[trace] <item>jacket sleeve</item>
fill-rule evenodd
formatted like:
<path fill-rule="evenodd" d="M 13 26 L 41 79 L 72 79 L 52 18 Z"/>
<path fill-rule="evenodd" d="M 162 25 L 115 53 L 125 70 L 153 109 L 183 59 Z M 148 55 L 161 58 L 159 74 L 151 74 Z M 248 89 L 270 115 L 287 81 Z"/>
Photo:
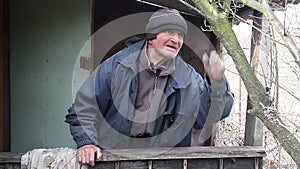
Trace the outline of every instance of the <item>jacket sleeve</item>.
<path fill-rule="evenodd" d="M 194 128 L 200 129 L 215 123 L 223 119 L 228 116 L 229 116 L 233 103 L 234 99 L 234 94 L 230 91 L 230 87 L 225 77 L 224 76 L 222 80 L 219 84 L 215 85 L 210 85 L 207 81 L 204 83 L 204 87 L 202 88 L 202 92 L 200 92 L 200 105 L 198 115 Z"/>
<path fill-rule="evenodd" d="M 64 121 L 70 125 L 70 130 L 71 134 L 73 137 L 73 139 L 76 143 L 78 148 L 84 145 L 88 145 L 91 144 L 95 145 L 96 144 L 87 134 L 81 125 L 79 118 L 78 119 L 77 114 L 74 107 L 74 104 L 72 104 L 72 106 L 68 109 L 68 113 L 66 116 L 66 120 Z"/>
<path fill-rule="evenodd" d="M 92 144 L 99 146 L 98 141 L 98 132 L 101 121 L 101 111 L 98 104 L 97 95 L 99 95 L 99 90 L 107 91 L 105 85 L 99 83 L 105 83 L 106 75 L 104 66 L 99 66 L 88 78 L 83 84 L 80 88 L 76 94 L 76 97 L 72 106 L 68 109 L 68 113 L 66 116 L 65 122 L 69 124 L 71 133 L 75 142 L 76 142 L 78 148 L 84 145 Z M 102 104 L 104 104 L 105 101 L 103 100 Z M 99 71 L 101 73 L 101 77 L 100 75 Z M 105 95 L 105 93 L 102 94 Z M 105 98 L 105 96 L 102 97 Z M 104 109 L 106 109 L 102 107 Z"/>

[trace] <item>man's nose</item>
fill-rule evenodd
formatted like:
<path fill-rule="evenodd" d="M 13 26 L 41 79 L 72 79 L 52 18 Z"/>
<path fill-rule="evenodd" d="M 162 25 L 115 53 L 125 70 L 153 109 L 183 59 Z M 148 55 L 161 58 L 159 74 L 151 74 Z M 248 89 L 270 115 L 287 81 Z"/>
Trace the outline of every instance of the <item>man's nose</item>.
<path fill-rule="evenodd" d="M 181 37 L 178 35 L 174 34 L 171 36 L 171 40 L 173 43 L 177 43 L 181 41 Z"/>

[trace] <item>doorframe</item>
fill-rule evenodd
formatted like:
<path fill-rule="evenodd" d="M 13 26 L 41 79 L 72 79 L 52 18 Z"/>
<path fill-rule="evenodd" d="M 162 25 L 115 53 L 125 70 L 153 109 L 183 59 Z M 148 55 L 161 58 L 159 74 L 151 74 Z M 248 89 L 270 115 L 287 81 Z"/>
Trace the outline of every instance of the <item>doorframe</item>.
<path fill-rule="evenodd" d="M 11 137 L 10 132 L 11 126 L 10 128 L 11 123 L 10 114 L 10 89 L 9 66 L 9 31 L 8 27 L 9 23 L 8 16 L 8 0 L 0 0 L 0 8 L 2 12 L 0 12 L 0 152 L 6 151 L 10 151 L 10 143 Z"/>

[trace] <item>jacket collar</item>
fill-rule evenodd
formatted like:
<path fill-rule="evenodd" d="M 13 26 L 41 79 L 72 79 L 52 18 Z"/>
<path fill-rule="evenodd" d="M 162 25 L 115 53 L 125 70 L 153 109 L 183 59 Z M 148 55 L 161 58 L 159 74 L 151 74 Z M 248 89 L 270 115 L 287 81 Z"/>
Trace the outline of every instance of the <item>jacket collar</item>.
<path fill-rule="evenodd" d="M 127 47 L 120 53 L 123 56 L 119 57 L 118 56 L 117 62 L 122 65 L 128 68 L 133 70 L 135 74 L 138 72 L 136 63 L 138 62 L 138 58 L 145 44 L 146 44 L 146 40 L 142 40 L 137 42 Z M 171 75 L 171 86 L 175 88 L 185 88 L 191 83 L 191 79 L 189 78 L 192 78 L 188 69 L 187 63 L 185 63 L 182 59 L 180 55 L 175 56 L 175 70 Z"/>

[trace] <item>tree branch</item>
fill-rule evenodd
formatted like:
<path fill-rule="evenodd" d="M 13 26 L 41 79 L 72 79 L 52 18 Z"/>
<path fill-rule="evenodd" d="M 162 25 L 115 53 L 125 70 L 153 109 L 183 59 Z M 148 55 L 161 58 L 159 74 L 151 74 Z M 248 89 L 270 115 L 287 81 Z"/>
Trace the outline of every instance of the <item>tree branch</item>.
<path fill-rule="evenodd" d="M 290 35 L 289 36 L 288 32 L 281 31 L 284 30 L 284 27 L 272 11 L 268 4 L 267 4 L 265 0 L 261 3 L 258 2 L 254 0 L 239 0 L 242 2 L 246 5 L 262 13 L 268 18 L 269 18 L 268 21 L 276 31 L 281 37 L 286 45 L 287 49 L 288 48 L 295 60 L 295 62 L 298 66 L 300 69 L 300 50 Z"/>

